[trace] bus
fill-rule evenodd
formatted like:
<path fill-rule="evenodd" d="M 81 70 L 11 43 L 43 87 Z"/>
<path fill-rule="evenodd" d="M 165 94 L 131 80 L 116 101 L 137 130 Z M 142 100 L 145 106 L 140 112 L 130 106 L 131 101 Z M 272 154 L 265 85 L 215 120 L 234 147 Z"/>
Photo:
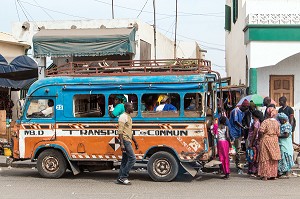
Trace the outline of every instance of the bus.
<path fill-rule="evenodd" d="M 137 159 L 137 163 L 146 164 L 149 176 L 155 181 L 171 181 L 180 173 L 187 172 L 194 176 L 197 174 L 197 170 L 214 157 L 209 127 L 216 116 L 217 110 L 217 85 L 220 79 L 220 74 L 211 70 L 209 61 L 194 59 L 176 59 L 174 60 L 119 61 L 79 62 L 70 62 L 65 65 L 49 69 L 46 73 L 47 77 L 34 82 L 29 89 L 19 115 L 12 138 L 12 161 L 32 160 L 36 162 L 36 166 L 40 175 L 47 178 L 59 178 L 65 174 L 68 169 L 76 175 L 84 171 L 92 171 L 108 169 L 113 169 L 121 160 L 122 154 L 117 133 L 118 125 L 118 118 L 111 117 L 109 113 L 114 105 L 114 98 L 122 96 L 124 102 L 132 102 L 135 111 L 131 114 L 133 122 L 132 131 L 139 145 L 139 149 L 134 151 Z M 167 99 L 169 104 L 175 108 L 171 111 L 156 110 L 157 105 L 163 103 L 163 99 Z"/>

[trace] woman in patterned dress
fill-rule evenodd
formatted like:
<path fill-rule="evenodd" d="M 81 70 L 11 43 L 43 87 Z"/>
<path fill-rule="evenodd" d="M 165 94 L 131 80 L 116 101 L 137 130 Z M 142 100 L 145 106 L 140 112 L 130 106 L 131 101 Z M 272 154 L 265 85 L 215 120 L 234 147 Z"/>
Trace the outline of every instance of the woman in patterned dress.
<path fill-rule="evenodd" d="M 262 122 L 262 123 L 259 130 L 260 132 L 259 155 L 259 160 L 258 175 L 264 180 L 271 179 L 275 179 L 277 176 L 277 172 L 278 162 L 281 158 L 280 150 L 278 142 L 278 137 L 280 134 L 280 126 L 278 122 L 275 118 L 276 118 L 277 112 L 275 108 L 271 107 L 272 108 L 268 108 L 267 113 L 268 118 Z"/>
<path fill-rule="evenodd" d="M 278 118 L 281 124 L 280 129 L 279 143 L 281 154 L 281 160 L 279 160 L 278 167 L 278 176 L 281 178 L 287 178 L 288 175 L 292 168 L 294 164 L 293 159 L 293 152 L 292 133 L 292 127 L 290 123 L 289 122 L 288 116 L 284 113 L 278 113 Z"/>

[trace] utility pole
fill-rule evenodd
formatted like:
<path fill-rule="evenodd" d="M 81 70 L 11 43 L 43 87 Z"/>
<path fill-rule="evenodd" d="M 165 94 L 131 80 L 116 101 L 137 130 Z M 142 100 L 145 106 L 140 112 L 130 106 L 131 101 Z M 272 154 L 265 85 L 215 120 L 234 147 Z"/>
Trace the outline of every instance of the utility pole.
<path fill-rule="evenodd" d="M 174 46 L 174 59 L 176 59 L 177 54 L 176 50 L 177 52 L 177 21 L 178 13 L 177 15 L 178 11 L 177 8 L 178 10 L 178 4 L 177 0 L 176 1 L 176 11 L 175 26 L 175 31 Z"/>
<path fill-rule="evenodd" d="M 113 7 L 114 1 L 112 0 L 112 19 L 114 19 L 114 5 Z"/>
<path fill-rule="evenodd" d="M 153 4 L 154 16 L 154 23 L 153 27 L 154 29 L 154 58 L 156 62 L 156 17 L 155 4 L 155 0 L 153 0 Z"/>

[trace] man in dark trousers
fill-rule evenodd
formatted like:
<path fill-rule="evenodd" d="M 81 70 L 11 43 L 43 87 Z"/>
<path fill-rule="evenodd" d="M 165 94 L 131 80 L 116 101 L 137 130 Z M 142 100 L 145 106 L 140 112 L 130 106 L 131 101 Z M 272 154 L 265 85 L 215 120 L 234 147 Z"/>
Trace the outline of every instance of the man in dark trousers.
<path fill-rule="evenodd" d="M 291 123 L 292 129 L 292 140 L 294 144 L 294 132 L 296 124 L 295 121 L 294 115 L 294 111 L 291 107 L 287 105 L 287 98 L 284 96 L 283 96 L 279 98 L 279 104 L 281 107 L 280 109 L 279 107 L 278 113 L 285 113 L 288 117 L 290 125 Z"/>
<path fill-rule="evenodd" d="M 138 150 L 138 145 L 133 135 L 132 130 L 132 119 L 130 115 L 133 111 L 133 105 L 130 103 L 125 103 L 125 112 L 120 115 L 118 122 L 119 128 L 118 126 L 118 131 L 120 142 L 122 153 L 122 160 L 120 168 L 119 175 L 117 181 L 117 183 L 126 185 L 130 185 L 132 183 L 128 180 L 129 172 L 134 165 L 136 161 L 136 157 L 133 150 L 132 145 L 132 141 L 134 142 L 136 150 L 137 148 Z"/>
<path fill-rule="evenodd" d="M 234 140 L 234 145 L 236 149 L 236 154 L 235 161 L 237 170 L 238 168 L 238 173 L 241 174 L 242 172 L 242 170 L 240 164 L 240 156 L 242 135 L 242 130 L 246 130 L 248 128 L 245 126 L 243 126 L 242 121 L 244 117 L 246 111 L 248 111 L 250 104 L 250 102 L 249 101 L 245 99 L 239 108 L 237 105 L 231 112 L 230 115 L 229 123 L 230 121 L 230 135 L 232 140 Z"/>

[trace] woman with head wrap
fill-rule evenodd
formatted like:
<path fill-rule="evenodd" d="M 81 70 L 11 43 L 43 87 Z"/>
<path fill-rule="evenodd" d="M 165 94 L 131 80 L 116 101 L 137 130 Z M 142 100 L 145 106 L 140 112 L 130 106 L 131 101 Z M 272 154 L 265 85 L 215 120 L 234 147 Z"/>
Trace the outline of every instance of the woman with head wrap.
<path fill-rule="evenodd" d="M 114 117 L 112 118 L 118 117 L 123 113 L 125 112 L 124 102 L 125 104 L 127 101 L 126 97 L 125 96 L 121 94 L 117 94 L 114 99 L 114 107 L 113 111 L 109 111 L 109 113 L 110 117 Z"/>
<path fill-rule="evenodd" d="M 292 127 L 290 123 L 289 122 L 288 116 L 284 113 L 279 113 L 277 117 L 281 124 L 280 129 L 279 143 L 281 154 L 281 160 L 279 160 L 278 165 L 278 175 L 282 178 L 287 178 L 288 174 L 291 170 L 292 166 L 294 165 L 293 158 L 293 153 L 292 134 Z"/>
<path fill-rule="evenodd" d="M 259 160 L 258 175 L 264 180 L 271 179 L 275 179 L 276 176 L 277 178 L 277 170 L 278 162 L 281 158 L 280 150 L 278 142 L 278 137 L 280 134 L 280 126 L 278 122 L 275 118 L 277 114 L 276 108 L 270 107 L 267 111 L 268 118 L 263 121 L 261 125 L 259 130 L 260 134 L 259 153 Z"/>
<path fill-rule="evenodd" d="M 165 95 L 161 95 L 159 96 L 157 101 L 159 105 L 154 108 L 154 111 L 177 111 L 177 108 L 170 103 L 170 99 L 169 96 Z"/>

